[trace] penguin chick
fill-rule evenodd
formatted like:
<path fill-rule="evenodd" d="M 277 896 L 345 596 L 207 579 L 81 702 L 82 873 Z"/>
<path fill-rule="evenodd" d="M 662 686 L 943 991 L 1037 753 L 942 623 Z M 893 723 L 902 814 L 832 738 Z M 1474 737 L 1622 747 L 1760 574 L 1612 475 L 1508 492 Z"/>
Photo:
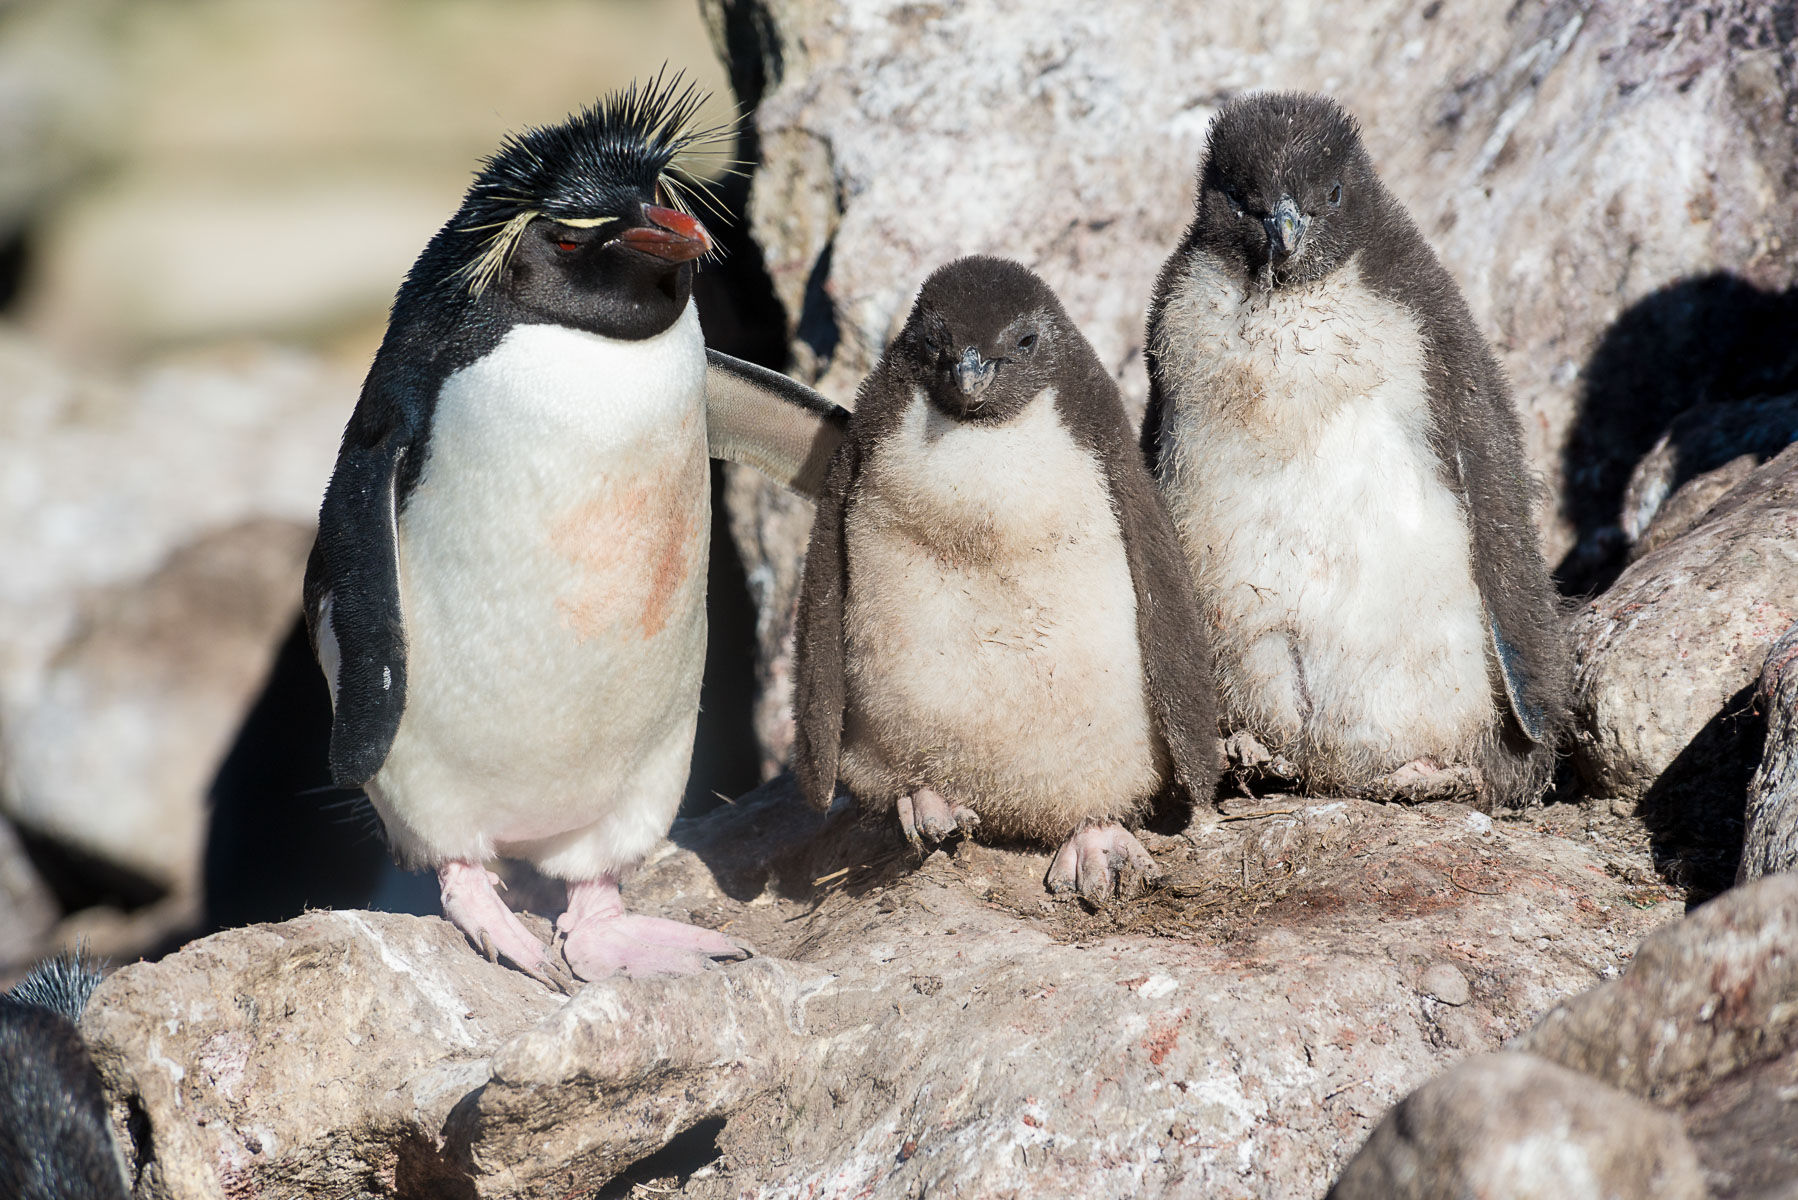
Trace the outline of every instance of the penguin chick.
<path fill-rule="evenodd" d="M 0 1000 L 0 1195 L 17 1200 L 126 1200 L 130 1191 L 112 1133 L 99 1075 L 77 1027 L 88 998 L 103 976 L 78 951 L 42 963 Z"/>
<path fill-rule="evenodd" d="M 693 745 L 706 634 L 704 600 L 710 515 L 708 437 L 794 486 L 814 486 L 837 438 L 829 406 L 795 384 L 705 350 L 691 294 L 694 264 L 712 245 L 697 219 L 668 205 L 682 194 L 679 155 L 723 131 L 692 128 L 703 94 L 661 78 L 613 95 L 564 123 L 515 136 L 485 163 L 459 210 L 431 240 L 405 280 L 342 443 L 304 583 L 308 630 L 334 699 L 330 763 L 338 786 L 365 788 L 400 862 L 437 870 L 445 915 L 491 958 L 502 958 L 547 983 L 567 986 L 567 970 L 500 900 L 484 863 L 498 855 L 522 858 L 569 885 L 569 907 L 556 923 L 561 957 L 577 977 L 692 971 L 747 951 L 713 931 L 623 912 L 618 882 L 668 831 L 682 792 Z M 708 369 L 722 400 L 708 413 Z"/>
<path fill-rule="evenodd" d="M 823 487 L 805 564 L 797 623 L 795 772 L 812 803 L 828 805 L 838 779 L 874 810 L 893 809 L 914 845 L 977 825 L 983 834 L 1060 842 L 1046 881 L 1051 891 L 1098 897 L 1131 890 L 1158 869 L 1124 824 L 1140 817 L 1170 778 L 1199 803 L 1210 803 L 1216 783 L 1216 726 L 1208 655 L 1179 542 L 1139 457 L 1114 383 L 1047 285 L 1018 263 L 973 256 L 941 267 L 926 281 L 902 331 L 864 385 Z"/>
<path fill-rule="evenodd" d="M 1234 100 L 1217 113 L 1199 174 L 1195 218 L 1158 279 L 1147 322 L 1151 395 L 1142 441 L 1183 542 L 1213 635 L 1223 722 L 1289 760 L 1307 786 L 1385 796 L 1478 795 L 1487 805 L 1533 802 L 1551 781 L 1555 748 L 1567 723 L 1570 661 L 1562 615 L 1531 521 L 1536 492 L 1505 381 L 1454 284 L 1394 197 L 1381 185 L 1351 117 L 1325 97 L 1273 93 Z"/>

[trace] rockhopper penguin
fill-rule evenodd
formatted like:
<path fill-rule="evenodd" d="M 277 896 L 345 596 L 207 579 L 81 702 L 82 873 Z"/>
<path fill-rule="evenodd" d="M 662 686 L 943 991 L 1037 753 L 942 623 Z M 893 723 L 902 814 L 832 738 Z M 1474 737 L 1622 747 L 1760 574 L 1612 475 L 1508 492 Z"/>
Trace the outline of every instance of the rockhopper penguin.
<path fill-rule="evenodd" d="M 1551 780 L 1555 747 L 1567 720 L 1570 664 L 1561 613 L 1531 522 L 1536 493 L 1506 383 L 1455 285 L 1372 167 L 1351 117 L 1324 97 L 1264 93 L 1230 102 L 1216 115 L 1199 175 L 1195 218 L 1158 279 L 1146 333 L 1152 392 L 1142 440 L 1187 552 L 1216 649 L 1220 709 L 1245 760 L 1282 755 L 1308 787 L 1385 796 L 1479 795 L 1488 805 L 1535 800 Z"/>
<path fill-rule="evenodd" d="M 1124 824 L 1140 817 L 1166 782 L 1176 781 L 1196 803 L 1211 804 L 1217 776 L 1217 731 L 1206 643 L 1177 538 L 1140 458 L 1114 382 L 1046 284 L 1018 263 L 975 256 L 943 266 L 926 281 L 903 329 L 860 391 L 849 429 L 827 473 L 805 563 L 797 624 L 795 772 L 812 803 L 829 804 L 838 778 L 873 811 L 894 810 L 913 844 L 977 825 L 982 833 L 1060 843 L 1046 884 L 1094 898 L 1131 890 L 1157 868 Z"/>
<path fill-rule="evenodd" d="M 623 912 L 618 882 L 670 828 L 693 747 L 704 648 L 710 452 L 751 461 L 791 485 L 814 489 L 836 441 L 829 405 L 780 377 L 713 354 L 709 363 L 690 293 L 694 264 L 711 244 L 698 220 L 669 205 L 684 192 L 678 156 L 719 132 L 692 128 L 703 94 L 661 78 L 613 95 L 564 123 L 515 136 L 487 161 L 458 211 L 426 247 L 397 294 L 388 328 L 345 432 L 304 583 L 308 628 L 334 697 L 330 766 L 339 786 L 365 787 L 400 861 L 437 869 L 445 915 L 479 947 L 548 982 L 567 983 L 562 962 L 500 901 L 484 862 L 498 855 L 520 858 L 569 883 L 569 907 L 557 923 L 559 956 L 579 977 L 689 971 L 745 951 L 720 933 Z"/>
<path fill-rule="evenodd" d="M 12 1200 L 126 1200 L 132 1191 L 113 1134 L 101 1081 L 78 1027 L 89 998 L 103 977 L 78 950 L 41 963 L 8 993 L 0 994 L 0 1196 Z"/>

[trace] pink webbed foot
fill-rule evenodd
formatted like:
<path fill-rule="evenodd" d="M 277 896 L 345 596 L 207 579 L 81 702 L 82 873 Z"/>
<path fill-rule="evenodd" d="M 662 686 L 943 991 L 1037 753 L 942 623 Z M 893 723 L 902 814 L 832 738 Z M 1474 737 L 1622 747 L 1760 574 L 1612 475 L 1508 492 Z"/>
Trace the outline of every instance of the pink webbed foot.
<path fill-rule="evenodd" d="M 739 960 L 750 956 L 750 949 L 720 933 L 667 919 L 625 913 L 616 878 L 607 876 L 569 886 L 569 909 L 556 921 L 561 954 L 576 976 L 589 981 L 622 973 L 633 977 L 673 974 L 693 974 L 711 968 L 716 960 Z"/>
<path fill-rule="evenodd" d="M 1056 895 L 1076 892 L 1093 903 L 1101 903 L 1115 895 L 1118 899 L 1131 899 L 1148 889 L 1161 876 L 1161 871 L 1141 843 L 1118 823 L 1089 821 L 1077 828 L 1064 843 L 1053 859 L 1045 880 L 1048 890 Z"/>
<path fill-rule="evenodd" d="M 572 990 L 573 981 L 564 965 L 550 958 L 546 946 L 532 935 L 500 898 L 494 887 L 500 880 L 477 862 L 450 861 L 437 869 L 443 913 L 491 963 L 504 960 L 547 987 L 566 992 Z"/>
<path fill-rule="evenodd" d="M 912 794 L 900 796 L 895 804 L 902 831 L 914 848 L 923 851 L 926 840 L 934 846 L 959 831 L 969 831 L 978 826 L 981 818 L 971 809 L 962 805 L 952 805 L 935 790 L 921 789 Z"/>

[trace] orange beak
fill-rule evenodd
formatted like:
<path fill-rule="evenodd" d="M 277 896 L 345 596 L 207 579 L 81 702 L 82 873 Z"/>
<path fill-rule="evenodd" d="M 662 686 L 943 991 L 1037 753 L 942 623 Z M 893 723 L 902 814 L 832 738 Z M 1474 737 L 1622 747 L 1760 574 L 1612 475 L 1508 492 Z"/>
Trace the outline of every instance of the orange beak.
<path fill-rule="evenodd" d="M 708 253 L 712 246 L 712 240 L 703 226 L 693 217 L 672 209 L 647 204 L 642 207 L 642 215 L 647 224 L 627 229 L 612 240 L 644 253 L 675 263 L 692 261 Z"/>

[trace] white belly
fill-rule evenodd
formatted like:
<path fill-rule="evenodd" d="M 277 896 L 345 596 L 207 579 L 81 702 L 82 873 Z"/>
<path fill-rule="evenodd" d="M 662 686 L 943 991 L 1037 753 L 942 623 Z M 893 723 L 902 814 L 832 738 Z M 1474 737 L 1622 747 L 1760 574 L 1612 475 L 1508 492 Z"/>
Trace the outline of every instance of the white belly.
<path fill-rule="evenodd" d="M 1097 462 L 1068 434 L 1046 393 L 1006 426 L 990 429 L 951 422 L 917 396 L 901 427 L 875 446 L 845 517 L 849 580 L 845 611 L 847 705 L 841 775 L 853 792 L 879 804 L 926 785 L 976 809 L 989 833 L 1060 838 L 1083 816 L 1121 817 L 1140 807 L 1158 787 L 1167 767 L 1150 719 L 1136 628 L 1136 601 L 1120 533 Z"/>
<path fill-rule="evenodd" d="M 1164 427 L 1162 486 L 1200 588 L 1203 612 L 1216 625 L 1220 696 L 1227 723 L 1290 749 L 1318 782 L 1346 782 L 1424 755 L 1463 757 L 1493 721 L 1483 608 L 1472 576 L 1468 525 L 1427 444 L 1430 422 L 1422 336 L 1408 311 L 1366 289 L 1353 262 L 1317 285 L 1248 302 L 1224 273 L 1201 264 L 1169 297 L 1159 347 L 1171 406 Z"/>
<path fill-rule="evenodd" d="M 709 523 L 709 477 L 703 413 L 704 355 L 697 319 L 691 306 L 671 329 L 647 341 L 626 342 L 546 324 L 515 327 L 491 354 L 448 379 L 433 419 L 426 469 L 399 520 L 402 607 L 407 636 L 408 691 L 404 716 L 390 754 L 369 789 L 401 853 L 418 862 L 509 853 L 532 859 L 552 874 L 582 876 L 630 864 L 666 832 L 682 792 L 691 753 L 705 643 L 704 593 Z"/>

